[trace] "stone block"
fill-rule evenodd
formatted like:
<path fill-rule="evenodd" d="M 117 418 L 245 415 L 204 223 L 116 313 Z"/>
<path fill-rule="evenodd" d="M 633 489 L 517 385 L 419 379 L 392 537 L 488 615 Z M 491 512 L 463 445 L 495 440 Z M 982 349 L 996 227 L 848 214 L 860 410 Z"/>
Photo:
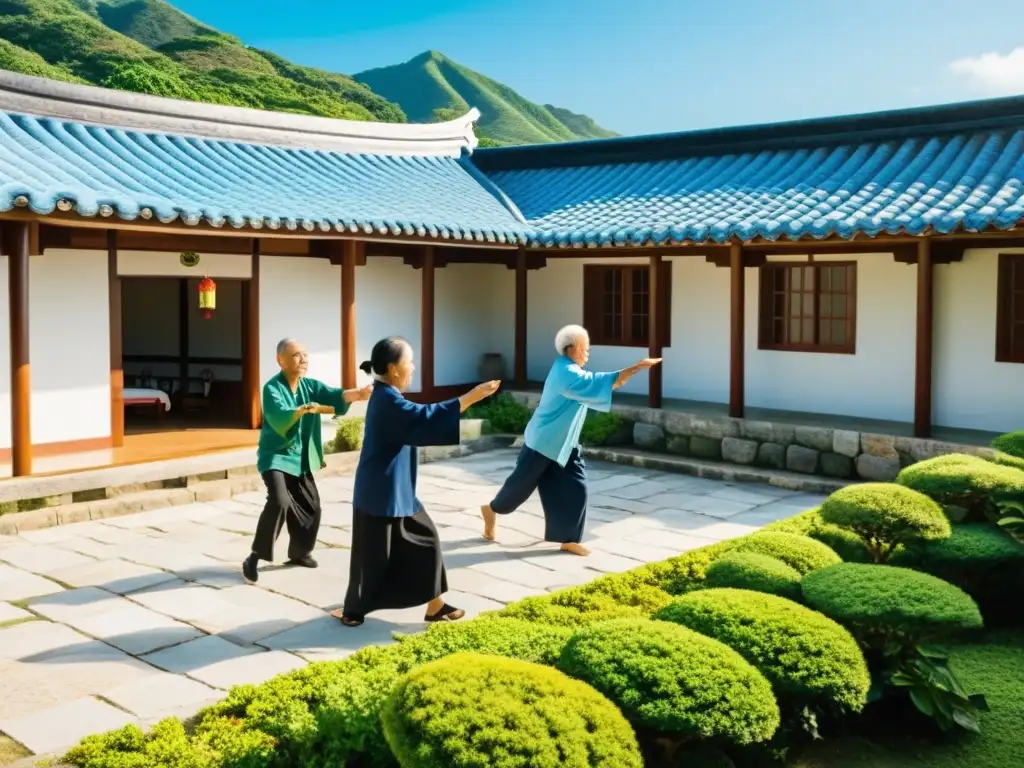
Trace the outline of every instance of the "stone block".
<path fill-rule="evenodd" d="M 722 440 L 698 435 L 695 434 L 690 440 L 690 451 L 693 456 L 706 459 L 717 460 L 722 459 Z"/>
<path fill-rule="evenodd" d="M 854 469 L 853 459 L 848 456 L 833 452 L 826 452 L 821 455 L 821 472 L 829 477 L 845 478 L 853 477 Z"/>
<path fill-rule="evenodd" d="M 777 443 L 767 442 L 759 445 L 756 462 L 759 466 L 776 469 L 784 469 L 786 464 L 786 446 Z"/>
<path fill-rule="evenodd" d="M 834 438 L 833 434 L 833 430 L 824 428 L 799 426 L 795 428 L 795 438 L 797 443 L 805 447 L 813 449 L 820 452 L 827 452 L 832 451 Z"/>
<path fill-rule="evenodd" d="M 634 424 L 629 421 L 624 421 L 620 427 L 605 440 L 605 445 L 619 447 L 628 446 L 633 443 L 633 438 Z"/>
<path fill-rule="evenodd" d="M 740 425 L 740 433 L 743 438 L 759 442 L 771 442 L 773 438 L 773 425 L 769 422 L 743 420 Z"/>
<path fill-rule="evenodd" d="M 88 735 L 117 729 L 134 722 L 135 718 L 124 711 L 90 697 L 85 697 L 59 706 L 19 718 L 0 720 L 0 729 L 37 755 L 67 749 Z"/>
<path fill-rule="evenodd" d="M 864 453 L 857 457 L 856 462 L 857 474 L 864 480 L 883 482 L 892 482 L 896 477 L 901 469 L 899 457 L 886 458 Z"/>
<path fill-rule="evenodd" d="M 726 437 L 738 437 L 740 432 L 739 427 L 740 422 L 736 420 L 727 418 L 719 419 L 695 419 L 691 421 L 692 436 L 712 439 L 718 441 Z"/>
<path fill-rule="evenodd" d="M 665 412 L 664 419 L 664 426 L 666 431 L 671 435 L 689 436 L 693 434 L 693 417 L 689 414 L 674 412 Z"/>
<path fill-rule="evenodd" d="M 633 428 L 633 442 L 636 447 L 642 450 L 655 451 L 660 451 L 665 449 L 665 433 L 660 427 L 648 424 L 640 423 L 636 423 Z"/>
<path fill-rule="evenodd" d="M 857 431 L 841 430 L 834 430 L 833 437 L 832 451 L 837 454 L 851 458 L 855 458 L 860 452 L 860 435 Z"/>
<path fill-rule="evenodd" d="M 464 440 L 480 438 L 489 431 L 488 423 L 483 419 L 462 419 L 460 422 L 460 439 Z"/>
<path fill-rule="evenodd" d="M 815 474 L 819 471 L 820 457 L 820 452 L 816 450 L 795 444 L 789 446 L 786 451 L 786 468 L 791 471 L 799 472 L 807 474 Z"/>
<path fill-rule="evenodd" d="M 737 438 L 727 437 L 722 440 L 721 449 L 722 458 L 726 461 L 739 464 L 746 465 L 753 464 L 756 458 L 758 450 L 758 444 L 756 441 Z"/>
<path fill-rule="evenodd" d="M 683 456 L 689 455 L 690 451 L 690 439 L 687 435 L 674 434 L 670 434 L 667 439 L 667 451 L 672 454 Z"/>
<path fill-rule="evenodd" d="M 863 453 L 880 458 L 891 459 L 898 459 L 898 453 L 896 449 L 896 437 L 891 435 L 873 434 L 865 433 L 861 435 L 861 448 Z"/>

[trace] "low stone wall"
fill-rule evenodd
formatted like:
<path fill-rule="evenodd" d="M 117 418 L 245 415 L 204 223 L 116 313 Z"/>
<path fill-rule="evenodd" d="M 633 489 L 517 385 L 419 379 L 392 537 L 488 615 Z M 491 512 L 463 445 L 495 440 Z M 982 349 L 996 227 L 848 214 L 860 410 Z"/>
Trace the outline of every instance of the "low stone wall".
<path fill-rule="evenodd" d="M 926 439 L 723 417 L 709 418 L 681 412 L 616 404 L 613 411 L 632 424 L 632 445 L 641 450 L 801 473 L 847 480 L 892 481 L 903 467 L 921 460 L 948 453 L 956 452 L 988 457 L 993 454 L 992 449 Z M 518 392 L 513 395 L 531 408 L 536 407 L 540 394 Z"/>

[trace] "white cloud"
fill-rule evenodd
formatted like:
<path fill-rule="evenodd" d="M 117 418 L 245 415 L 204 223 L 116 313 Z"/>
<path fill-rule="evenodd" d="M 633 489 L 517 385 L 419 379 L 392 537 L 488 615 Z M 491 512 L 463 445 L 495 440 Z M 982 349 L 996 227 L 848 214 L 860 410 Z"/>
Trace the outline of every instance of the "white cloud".
<path fill-rule="evenodd" d="M 949 68 L 952 73 L 966 77 L 974 85 L 989 95 L 1010 95 L 1024 92 L 1024 47 L 1018 47 L 1006 54 L 988 52 L 975 57 L 969 57 L 956 60 L 950 63 Z"/>

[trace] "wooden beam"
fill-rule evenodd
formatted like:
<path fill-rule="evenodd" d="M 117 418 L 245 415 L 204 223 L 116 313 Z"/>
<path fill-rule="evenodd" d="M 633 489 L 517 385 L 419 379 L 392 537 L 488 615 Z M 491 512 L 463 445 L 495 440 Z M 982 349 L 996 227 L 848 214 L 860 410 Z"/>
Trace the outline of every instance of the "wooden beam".
<path fill-rule="evenodd" d="M 354 241 L 344 243 L 341 268 L 341 321 L 342 385 L 346 390 L 356 387 L 357 372 L 356 353 L 356 265 L 361 243 Z"/>
<path fill-rule="evenodd" d="M 420 386 L 420 391 L 426 399 L 433 397 L 434 387 L 435 329 L 435 281 L 434 246 L 423 246 L 422 263 L 421 314 Z"/>
<path fill-rule="evenodd" d="M 260 429 L 262 422 L 262 415 L 260 369 L 261 346 L 260 325 L 260 263 L 262 240 L 254 238 L 251 243 L 251 276 L 243 287 L 243 380 L 244 384 L 243 403 L 243 421 L 249 429 Z"/>
<path fill-rule="evenodd" d="M 515 321 L 514 344 L 514 381 L 517 388 L 525 388 L 527 381 L 527 341 L 528 323 L 527 304 L 528 300 L 527 283 L 528 274 L 527 261 L 527 255 L 524 249 L 520 249 L 517 253 L 515 279 Z"/>
<path fill-rule="evenodd" d="M 4 229 L 4 245 L 8 258 L 10 355 L 11 359 L 11 408 L 12 474 L 16 477 L 31 475 L 32 468 L 30 344 L 29 324 L 30 236 L 30 227 L 28 222 L 19 222 L 6 225 Z"/>
<path fill-rule="evenodd" d="M 917 247 L 917 289 L 914 424 L 914 437 L 925 438 L 931 436 L 932 424 L 933 328 L 934 273 L 930 240 L 926 238 L 919 241 Z"/>
<path fill-rule="evenodd" d="M 743 418 L 745 409 L 745 373 L 744 369 L 745 357 L 745 272 L 743 248 L 740 244 L 735 243 L 730 246 L 730 386 L 729 415 L 734 418 Z"/>
<path fill-rule="evenodd" d="M 118 272 L 118 254 L 117 231 L 108 229 L 107 235 L 108 306 L 109 312 L 110 399 L 111 411 L 111 443 L 114 448 L 123 447 L 125 426 L 123 354 L 122 284 Z"/>
<path fill-rule="evenodd" d="M 664 326 L 664 320 L 662 316 L 665 310 L 663 302 L 659 300 L 662 290 L 660 283 L 662 276 L 661 268 L 662 260 L 660 253 L 655 253 L 650 256 L 649 261 L 648 319 L 649 323 L 649 356 L 654 358 L 662 357 L 662 347 L 661 330 Z M 649 407 L 654 408 L 662 408 L 662 401 L 663 365 L 658 365 L 649 369 Z"/>

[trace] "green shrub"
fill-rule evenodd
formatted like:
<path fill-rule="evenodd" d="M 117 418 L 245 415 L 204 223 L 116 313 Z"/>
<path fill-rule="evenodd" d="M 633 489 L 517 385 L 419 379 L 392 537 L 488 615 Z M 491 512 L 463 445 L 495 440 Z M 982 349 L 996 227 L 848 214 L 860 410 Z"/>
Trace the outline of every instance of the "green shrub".
<path fill-rule="evenodd" d="M 462 652 L 419 668 L 401 679 L 382 711 L 382 723 L 389 745 L 402 768 L 485 768 L 492 765 L 510 768 L 639 768 L 643 765 L 636 738 L 630 726 L 617 707 L 588 686 L 550 668 L 521 661 Z"/>
<path fill-rule="evenodd" d="M 807 575 L 802 584 L 804 597 L 810 606 L 843 624 L 864 642 L 875 638 L 903 638 L 908 645 L 938 639 L 957 632 L 982 627 L 982 618 L 974 601 L 963 591 L 951 584 L 928 574 L 901 567 L 863 564 L 841 564 Z"/>
<path fill-rule="evenodd" d="M 622 417 L 613 412 L 601 412 L 592 410 L 587 413 L 580 436 L 580 444 L 587 446 L 598 446 L 605 445 L 610 438 L 623 429 L 625 423 Z"/>
<path fill-rule="evenodd" d="M 888 483 L 864 483 L 845 487 L 831 494 L 821 506 L 820 513 L 824 521 L 851 530 L 863 539 L 875 562 L 884 562 L 898 545 L 921 540 L 936 540 L 949 537 L 951 530 L 949 521 L 938 504 L 927 496 L 904 486 Z"/>
<path fill-rule="evenodd" d="M 952 537 L 943 540 L 917 543 L 897 551 L 890 560 L 890 564 L 911 568 L 936 576 L 962 589 L 977 602 L 988 624 L 993 619 L 1016 619 L 1020 616 L 1019 596 L 1024 589 L 1024 548 L 995 526 L 987 523 L 973 523 L 953 526 Z"/>
<path fill-rule="evenodd" d="M 523 619 L 530 622 L 569 627 L 581 626 L 591 622 L 615 618 L 646 618 L 669 602 L 672 595 L 657 587 L 645 582 L 645 576 L 635 577 L 630 574 L 617 574 L 603 577 L 582 586 L 572 587 L 547 595 L 526 598 L 508 606 L 496 614 L 503 617 Z"/>
<path fill-rule="evenodd" d="M 789 600 L 777 596 L 737 589 L 710 589 L 693 592 L 675 599 L 657 614 L 656 618 L 680 624 L 724 643 L 738 652 L 759 670 L 772 684 L 781 701 L 792 701 L 798 705 L 832 703 L 847 710 L 860 711 L 865 704 L 870 682 L 866 662 L 855 640 L 846 629 L 827 617 Z"/>
<path fill-rule="evenodd" d="M 996 451 L 990 460 L 995 464 L 1011 467 L 1020 470 L 1024 470 L 1024 459 L 1001 451 Z"/>
<path fill-rule="evenodd" d="M 839 555 L 842 560 L 848 562 L 869 562 L 871 557 L 863 540 L 853 532 L 825 522 L 820 516 L 820 507 L 815 507 L 788 518 L 769 524 L 760 533 L 773 532 L 781 532 L 797 534 L 811 538 L 823 543 Z"/>
<path fill-rule="evenodd" d="M 734 540 L 733 552 L 752 552 L 770 557 L 780 561 L 797 571 L 800 575 L 841 562 L 841 558 L 825 544 L 805 536 L 782 532 L 762 531 Z"/>
<path fill-rule="evenodd" d="M 401 646 L 416 664 L 424 664 L 458 652 L 469 651 L 549 665 L 555 665 L 573 632 L 569 628 L 500 617 L 486 617 L 467 622 L 434 624 L 424 633 L 401 638 Z"/>
<path fill-rule="evenodd" d="M 471 407 L 464 414 L 463 419 L 482 419 L 488 421 L 492 430 L 499 433 L 516 434 L 523 434 L 531 416 L 531 412 L 526 405 L 516 400 L 514 396 L 506 392 L 501 392 L 495 396 Z"/>
<path fill-rule="evenodd" d="M 1019 459 L 1024 459 L 1024 430 L 1020 430 L 1001 435 L 994 439 L 990 444 L 993 449 Z"/>
<path fill-rule="evenodd" d="M 565 647 L 559 666 L 562 671 L 589 684 L 619 706 L 630 719 L 653 731 L 703 738 L 718 738 L 739 744 L 767 741 L 779 727 L 780 715 L 771 687 L 764 677 L 737 653 L 721 643 L 678 625 L 643 619 L 626 619 L 598 623 L 579 631 Z"/>
<path fill-rule="evenodd" d="M 362 446 L 365 421 L 364 417 L 344 417 L 337 420 L 337 430 L 334 439 L 324 448 L 327 453 L 339 453 L 359 450 Z"/>
<path fill-rule="evenodd" d="M 991 495 L 999 493 L 1015 493 L 1024 492 L 1024 471 L 965 454 L 948 454 L 913 464 L 903 469 L 897 477 L 897 483 L 925 494 L 943 506 L 961 508 L 974 515 L 986 512 Z"/>
<path fill-rule="evenodd" d="M 707 569 L 706 583 L 709 588 L 731 587 L 778 595 L 792 599 L 800 599 L 801 594 L 800 587 L 801 574 L 795 569 L 778 559 L 752 551 L 735 551 L 723 555 L 712 562 Z"/>

